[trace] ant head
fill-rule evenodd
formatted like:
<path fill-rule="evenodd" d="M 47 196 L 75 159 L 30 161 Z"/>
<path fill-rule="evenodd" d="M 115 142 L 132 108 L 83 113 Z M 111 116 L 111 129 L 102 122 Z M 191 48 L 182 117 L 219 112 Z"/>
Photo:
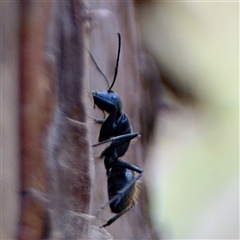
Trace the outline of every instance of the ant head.
<path fill-rule="evenodd" d="M 98 66 L 96 62 L 90 52 L 89 51 L 90 56 L 95 64 L 100 73 L 102 74 L 106 81 L 108 85 L 108 89 L 109 90 L 100 91 L 96 91 L 92 92 L 93 98 L 94 98 L 94 102 L 100 109 L 109 113 L 117 109 L 117 113 L 120 114 L 121 114 L 122 108 L 122 102 L 118 94 L 112 90 L 113 87 L 115 83 L 118 71 L 118 67 L 120 55 L 121 43 L 121 36 L 119 32 L 118 34 L 118 41 L 119 39 L 118 50 L 117 59 L 115 68 L 115 72 L 113 80 L 111 86 L 109 86 L 110 85 L 108 80 L 104 73 L 102 71 Z"/>
<path fill-rule="evenodd" d="M 121 99 L 117 93 L 111 90 L 105 90 L 103 91 L 98 91 L 92 92 L 93 98 L 94 98 L 94 102 L 97 106 L 99 108 L 109 113 L 117 109 L 117 110 L 120 114 L 122 110 L 122 103 Z"/>

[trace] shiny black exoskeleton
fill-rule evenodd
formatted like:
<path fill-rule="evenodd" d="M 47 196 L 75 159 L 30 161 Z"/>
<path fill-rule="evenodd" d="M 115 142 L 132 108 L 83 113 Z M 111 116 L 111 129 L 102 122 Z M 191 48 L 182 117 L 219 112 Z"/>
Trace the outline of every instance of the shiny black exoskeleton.
<path fill-rule="evenodd" d="M 127 115 L 122 112 L 122 103 L 121 99 L 117 93 L 111 90 L 115 82 L 118 70 L 119 56 L 120 58 L 121 38 L 118 32 L 119 44 L 118 53 L 114 78 L 112 83 L 108 90 L 96 91 L 92 93 L 95 105 L 100 109 L 109 114 L 105 120 L 93 119 L 98 123 L 102 123 L 99 136 L 99 143 L 92 146 L 96 146 L 108 142 L 112 143 L 104 149 L 101 154 L 101 157 L 105 157 L 104 162 L 108 179 L 108 191 L 109 201 L 108 203 L 113 213 L 117 214 L 109 219 L 102 227 L 108 226 L 134 206 L 134 200 L 136 192 L 136 182 L 142 175 L 143 170 L 134 165 L 124 161 L 118 158 L 125 154 L 129 147 L 130 141 L 134 138 L 138 136 L 138 133 L 133 133 L 130 121 Z M 90 52 L 90 55 L 97 68 L 110 86 L 106 77 L 99 67 Z M 138 172 L 138 175 L 134 174 Z"/>

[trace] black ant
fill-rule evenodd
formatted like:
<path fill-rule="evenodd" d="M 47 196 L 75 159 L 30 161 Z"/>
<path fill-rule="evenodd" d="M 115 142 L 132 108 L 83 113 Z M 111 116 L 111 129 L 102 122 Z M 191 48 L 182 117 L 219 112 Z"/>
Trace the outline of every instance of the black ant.
<path fill-rule="evenodd" d="M 100 91 L 96 91 L 92 93 L 95 105 L 100 109 L 110 114 L 105 120 L 93 119 L 98 123 L 102 124 L 99 137 L 99 143 L 92 146 L 96 146 L 111 141 L 112 143 L 103 150 L 100 156 L 101 157 L 105 156 L 104 162 L 108 179 L 108 188 L 109 204 L 112 212 L 117 214 L 108 220 L 102 227 L 108 226 L 134 206 L 134 199 L 136 191 L 136 181 L 142 176 L 143 170 L 134 165 L 124 161 L 118 158 L 125 154 L 129 147 L 130 141 L 134 138 L 138 136 L 138 133 L 133 133 L 130 121 L 127 115 L 122 112 L 122 101 L 118 94 L 112 90 L 117 76 L 121 45 L 121 37 L 118 32 L 118 39 L 119 41 L 117 58 L 114 77 L 111 85 L 109 88 L 109 81 L 96 62 L 90 52 L 89 53 L 96 67 L 108 83 L 108 90 Z M 136 177 L 134 172 L 135 172 L 140 173 Z"/>

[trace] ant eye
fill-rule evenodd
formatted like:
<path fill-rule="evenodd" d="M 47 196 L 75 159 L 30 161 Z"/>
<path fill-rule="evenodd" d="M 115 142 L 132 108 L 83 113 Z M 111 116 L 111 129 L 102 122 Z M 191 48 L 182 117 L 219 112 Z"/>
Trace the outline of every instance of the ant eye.
<path fill-rule="evenodd" d="M 111 98 L 114 100 L 117 100 L 117 96 L 114 94 L 114 96 L 113 94 Z"/>

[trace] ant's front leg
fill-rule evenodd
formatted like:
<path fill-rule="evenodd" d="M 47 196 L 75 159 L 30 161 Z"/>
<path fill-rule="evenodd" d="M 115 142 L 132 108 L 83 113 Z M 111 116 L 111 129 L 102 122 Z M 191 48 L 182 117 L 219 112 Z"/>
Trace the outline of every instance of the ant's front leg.
<path fill-rule="evenodd" d="M 101 119 L 89 117 L 87 117 L 91 119 L 96 123 L 103 124 L 104 123 L 106 119 L 105 118 L 106 116 L 105 111 L 102 111 L 104 116 L 104 119 Z"/>

